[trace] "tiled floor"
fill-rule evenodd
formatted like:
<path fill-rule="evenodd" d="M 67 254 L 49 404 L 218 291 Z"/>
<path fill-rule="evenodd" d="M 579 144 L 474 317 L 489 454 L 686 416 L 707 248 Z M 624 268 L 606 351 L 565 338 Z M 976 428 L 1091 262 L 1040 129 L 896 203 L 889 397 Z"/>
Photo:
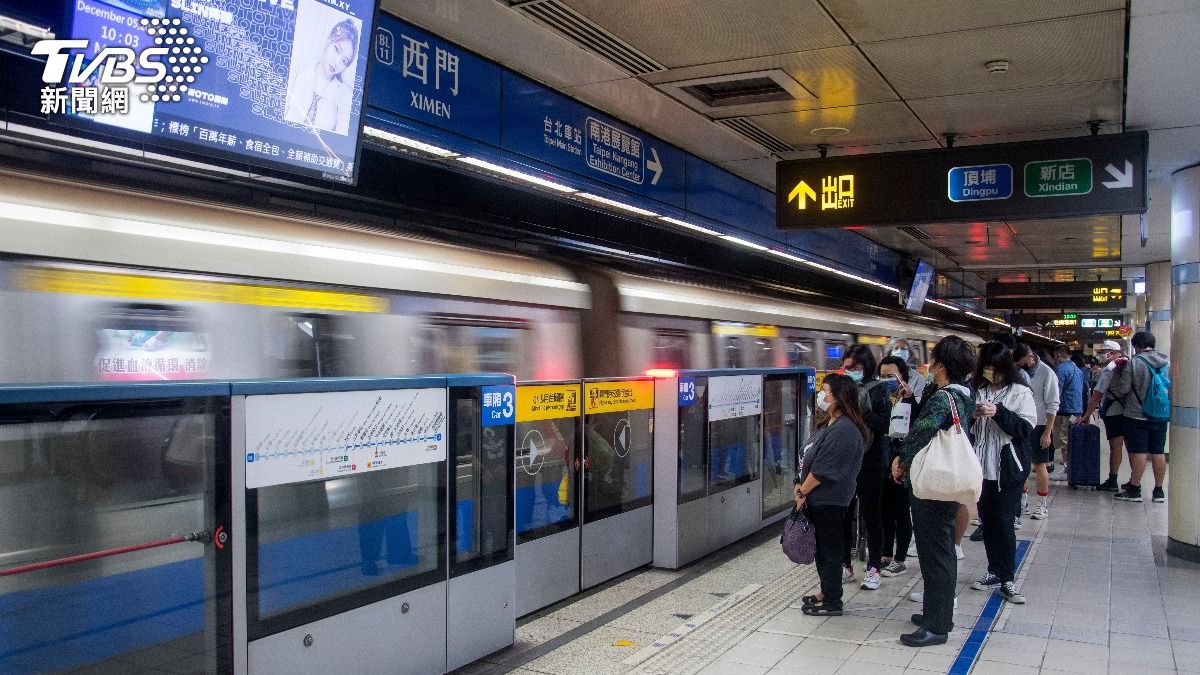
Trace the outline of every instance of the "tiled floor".
<path fill-rule="evenodd" d="M 648 569 L 601 591 L 522 622 L 516 646 L 463 669 L 461 673 L 646 673 L 755 674 L 812 673 L 948 673 L 990 595 L 968 587 L 986 569 L 982 543 L 963 542 L 968 557 L 960 563 L 957 626 L 947 645 L 917 650 L 901 646 L 897 636 L 912 629 L 908 618 L 921 607 L 907 599 L 908 592 L 920 589 L 919 560 L 910 559 L 909 574 L 886 580 L 878 592 L 847 585 L 846 616 L 826 619 L 802 615 L 798 598 L 817 585 L 813 568 L 792 566 L 779 552 L 776 538 L 763 536 L 739 543 L 722 558 L 677 572 Z M 973 674 L 1200 672 L 1200 566 L 1164 556 L 1167 504 L 1114 502 L 1110 493 L 1069 490 L 1064 483 L 1054 483 L 1050 519 L 1036 522 L 1027 517 L 1018 537 L 1031 543 L 1018 581 L 1029 603 L 1004 606 L 974 663 Z M 693 616 L 710 618 L 678 639 L 663 639 Z M 715 616 L 703 611 L 721 605 Z"/>

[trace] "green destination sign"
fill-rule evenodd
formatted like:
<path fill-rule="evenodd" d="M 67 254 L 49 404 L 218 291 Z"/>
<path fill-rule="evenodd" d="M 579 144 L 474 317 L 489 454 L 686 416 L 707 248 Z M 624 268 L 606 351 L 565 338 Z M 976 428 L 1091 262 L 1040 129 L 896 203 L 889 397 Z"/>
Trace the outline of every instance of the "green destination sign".
<path fill-rule="evenodd" d="M 1085 195 L 1092 191 L 1093 183 L 1092 161 L 1087 158 L 1066 159 L 1028 162 L 1024 169 L 1024 184 L 1025 194 L 1030 197 L 1045 197 Z"/>

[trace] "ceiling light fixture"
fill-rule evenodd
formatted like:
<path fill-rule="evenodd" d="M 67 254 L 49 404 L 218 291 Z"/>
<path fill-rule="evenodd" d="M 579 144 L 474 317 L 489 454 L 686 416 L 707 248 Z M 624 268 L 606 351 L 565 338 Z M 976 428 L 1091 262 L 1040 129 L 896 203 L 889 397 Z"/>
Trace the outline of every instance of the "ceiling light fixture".
<path fill-rule="evenodd" d="M 950 310 L 959 312 L 964 311 L 958 307 L 945 302 L 933 299 L 926 299 L 925 302 L 939 306 Z"/>
<path fill-rule="evenodd" d="M 659 217 L 659 214 L 601 196 L 584 192 L 579 192 L 575 195 L 584 199 L 648 217 Z"/>
<path fill-rule="evenodd" d="M 1006 60 L 996 60 L 988 61 L 985 66 L 989 74 L 1000 74 L 1005 73 L 1009 70 L 1010 62 Z"/>
<path fill-rule="evenodd" d="M 456 158 L 462 162 L 497 173 L 543 187 L 565 193 L 577 193 L 575 189 L 542 178 L 469 156 L 464 156 Z"/>
<path fill-rule="evenodd" d="M 364 130 L 364 135 L 368 136 L 440 157 L 446 158 L 457 157 L 459 153 L 399 135 L 377 128 L 366 126 Z"/>
<path fill-rule="evenodd" d="M 810 131 L 811 135 L 822 137 L 835 137 L 849 134 L 850 130 L 848 128 L 829 126 L 831 127 L 823 127 L 815 128 Z"/>
<path fill-rule="evenodd" d="M 769 250 L 768 247 L 734 236 L 725 234 L 721 234 L 719 238 L 739 245 L 748 248 L 761 251 L 765 251 Z"/>

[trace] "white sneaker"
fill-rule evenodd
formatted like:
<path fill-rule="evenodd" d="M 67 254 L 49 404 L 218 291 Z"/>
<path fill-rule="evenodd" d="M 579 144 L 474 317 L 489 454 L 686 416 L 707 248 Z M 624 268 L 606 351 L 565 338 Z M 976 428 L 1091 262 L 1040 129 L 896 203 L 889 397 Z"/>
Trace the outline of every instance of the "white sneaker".
<path fill-rule="evenodd" d="M 853 567 L 843 567 L 842 574 L 842 583 L 844 584 L 852 582 L 855 580 L 855 576 L 854 572 Z"/>
<path fill-rule="evenodd" d="M 1028 514 L 1029 512 L 1029 501 L 1027 492 L 1023 492 L 1021 500 L 1021 506 L 1023 513 Z"/>
<path fill-rule="evenodd" d="M 978 516 L 973 518 L 970 521 L 970 525 L 977 527 L 981 526 L 982 522 L 980 518 Z"/>
<path fill-rule="evenodd" d="M 1013 529 L 1016 530 L 1021 530 L 1023 526 L 1020 515 L 1014 518 Z"/>
<path fill-rule="evenodd" d="M 861 588 L 865 590 L 878 590 L 881 583 L 880 574 L 876 568 L 869 567 L 865 573 Z"/>
<path fill-rule="evenodd" d="M 956 558 L 958 560 L 963 560 L 965 557 L 965 553 L 960 545 L 956 545 L 954 546 Z"/>
<path fill-rule="evenodd" d="M 910 593 L 908 597 L 910 601 L 919 603 L 923 602 L 923 592 L 919 591 L 915 591 Z"/>
<path fill-rule="evenodd" d="M 1048 508 L 1047 504 L 1043 502 L 1044 503 L 1039 503 L 1032 513 L 1031 518 L 1035 520 L 1042 520 L 1048 517 Z"/>
<path fill-rule="evenodd" d="M 908 548 L 907 557 L 914 558 L 918 557 L 917 549 L 915 543 Z"/>

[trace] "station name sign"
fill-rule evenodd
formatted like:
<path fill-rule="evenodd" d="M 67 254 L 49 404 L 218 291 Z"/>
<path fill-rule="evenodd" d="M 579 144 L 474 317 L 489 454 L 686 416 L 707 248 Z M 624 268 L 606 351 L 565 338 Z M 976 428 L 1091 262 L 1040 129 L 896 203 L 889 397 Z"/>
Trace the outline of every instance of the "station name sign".
<path fill-rule="evenodd" d="M 1144 132 L 1030 142 L 988 145 L 778 162 L 777 167 L 777 224 L 780 229 L 799 229 L 861 225 L 893 225 L 980 220 L 1057 218 L 1145 212 L 1148 135 Z"/>

